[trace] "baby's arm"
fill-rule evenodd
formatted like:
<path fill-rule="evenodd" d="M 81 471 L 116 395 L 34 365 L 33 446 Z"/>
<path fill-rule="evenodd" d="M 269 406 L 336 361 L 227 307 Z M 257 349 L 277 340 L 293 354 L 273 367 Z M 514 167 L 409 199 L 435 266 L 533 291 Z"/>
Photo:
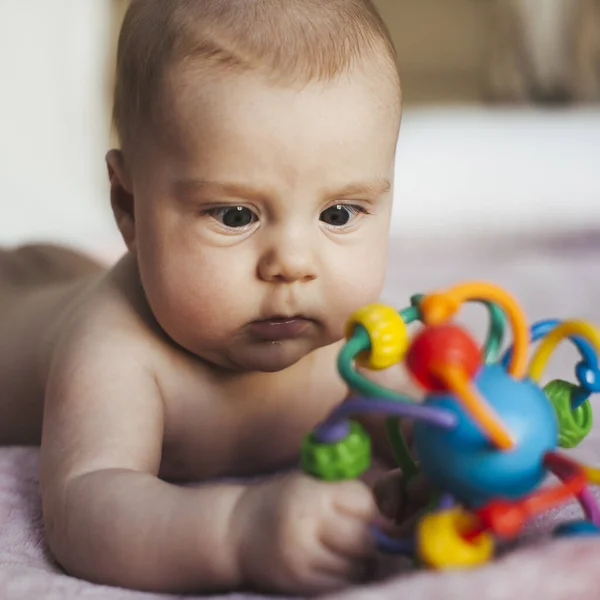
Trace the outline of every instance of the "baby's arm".
<path fill-rule="evenodd" d="M 360 482 L 323 483 L 297 473 L 251 486 L 211 484 L 195 488 L 181 488 L 157 479 L 161 456 L 164 411 L 161 395 L 152 374 L 140 366 L 148 363 L 143 343 L 135 343 L 117 334 L 103 341 L 96 339 L 62 351 L 53 367 L 48 387 L 41 455 L 41 484 L 44 515 L 49 546 L 60 564 L 71 574 L 100 583 L 146 590 L 176 592 L 205 591 L 250 586 L 282 593 L 315 593 L 342 588 L 361 575 L 364 562 L 374 551 L 369 525 L 378 513 L 370 490 Z"/>
<path fill-rule="evenodd" d="M 160 392 L 152 375 L 139 366 L 145 361 L 144 349 L 117 334 L 105 341 L 95 340 L 93 350 L 84 342 L 64 351 L 52 367 L 47 393 L 41 453 L 41 484 L 44 515 L 49 546 L 59 563 L 71 574 L 101 583 L 150 590 L 186 591 L 208 582 L 214 588 L 235 586 L 238 577 L 231 531 L 231 515 L 244 490 L 243 486 L 223 485 L 192 489 L 171 485 L 156 478 L 162 456 L 163 408 Z"/>

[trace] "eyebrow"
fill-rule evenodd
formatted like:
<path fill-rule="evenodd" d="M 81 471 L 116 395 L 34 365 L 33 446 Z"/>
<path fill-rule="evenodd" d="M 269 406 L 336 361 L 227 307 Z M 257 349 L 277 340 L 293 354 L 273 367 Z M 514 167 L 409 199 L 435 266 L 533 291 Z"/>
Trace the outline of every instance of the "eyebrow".
<path fill-rule="evenodd" d="M 357 196 L 378 197 L 390 192 L 392 188 L 391 183 L 388 179 L 377 179 L 377 180 L 362 182 L 351 183 L 346 185 L 339 189 L 332 190 L 325 195 L 328 197 L 338 197 Z"/>
<path fill-rule="evenodd" d="M 220 194 L 224 194 L 235 197 L 263 200 L 270 195 L 268 188 L 261 188 L 246 184 L 196 179 L 177 181 L 174 185 L 176 194 L 182 195 L 205 192 Z M 386 179 L 377 179 L 370 181 L 349 183 L 339 188 L 333 188 L 325 191 L 324 196 L 328 199 L 363 196 L 371 197 L 378 197 L 390 192 L 392 188 L 390 180 Z"/>
<path fill-rule="evenodd" d="M 267 194 L 265 190 L 260 188 L 245 184 L 196 179 L 185 180 L 177 181 L 174 186 L 176 194 L 181 195 L 185 195 L 191 193 L 208 193 L 223 194 L 242 198 L 260 199 L 264 199 Z"/>

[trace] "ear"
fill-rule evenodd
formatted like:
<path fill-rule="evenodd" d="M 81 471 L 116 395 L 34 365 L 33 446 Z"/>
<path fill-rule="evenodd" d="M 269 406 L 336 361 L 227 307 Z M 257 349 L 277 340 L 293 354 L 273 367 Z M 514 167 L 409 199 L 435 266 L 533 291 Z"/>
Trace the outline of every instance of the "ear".
<path fill-rule="evenodd" d="M 135 224 L 135 206 L 133 188 L 130 175 L 126 167 L 122 152 L 119 150 L 112 150 L 107 153 L 106 160 L 110 185 L 110 189 L 111 205 L 116 222 L 126 246 L 130 251 L 135 252 L 136 233 Z"/>

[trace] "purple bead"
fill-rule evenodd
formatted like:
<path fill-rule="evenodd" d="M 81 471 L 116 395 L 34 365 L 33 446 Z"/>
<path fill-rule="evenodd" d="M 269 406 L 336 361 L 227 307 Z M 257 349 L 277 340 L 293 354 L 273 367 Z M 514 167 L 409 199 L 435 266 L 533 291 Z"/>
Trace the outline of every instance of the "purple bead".
<path fill-rule="evenodd" d="M 342 421 L 334 421 L 330 423 L 325 423 L 318 427 L 314 432 L 315 438 L 319 443 L 331 444 L 340 441 L 350 434 L 350 425 L 348 421 L 344 420 Z"/>

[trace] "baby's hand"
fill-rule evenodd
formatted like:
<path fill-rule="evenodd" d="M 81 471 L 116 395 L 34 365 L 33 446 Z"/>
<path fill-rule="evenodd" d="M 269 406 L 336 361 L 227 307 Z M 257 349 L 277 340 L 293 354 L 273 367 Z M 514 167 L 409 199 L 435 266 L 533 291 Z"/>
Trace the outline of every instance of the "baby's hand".
<path fill-rule="evenodd" d="M 398 535 L 405 535 L 413 529 L 432 497 L 431 487 L 421 474 L 415 476 L 405 488 L 403 484 L 404 477 L 399 469 L 395 469 L 386 473 L 375 483 L 373 491 L 376 502 L 383 517 L 387 520 L 386 529 Z"/>
<path fill-rule="evenodd" d="M 234 523 L 241 577 L 245 584 L 281 593 L 310 594 L 340 589 L 365 577 L 369 560 L 375 553 L 375 546 L 369 528 L 378 513 L 373 496 L 368 487 L 359 481 L 351 481 L 332 483 L 320 481 L 301 474 L 292 474 L 248 488 L 242 497 L 234 515 Z"/>

